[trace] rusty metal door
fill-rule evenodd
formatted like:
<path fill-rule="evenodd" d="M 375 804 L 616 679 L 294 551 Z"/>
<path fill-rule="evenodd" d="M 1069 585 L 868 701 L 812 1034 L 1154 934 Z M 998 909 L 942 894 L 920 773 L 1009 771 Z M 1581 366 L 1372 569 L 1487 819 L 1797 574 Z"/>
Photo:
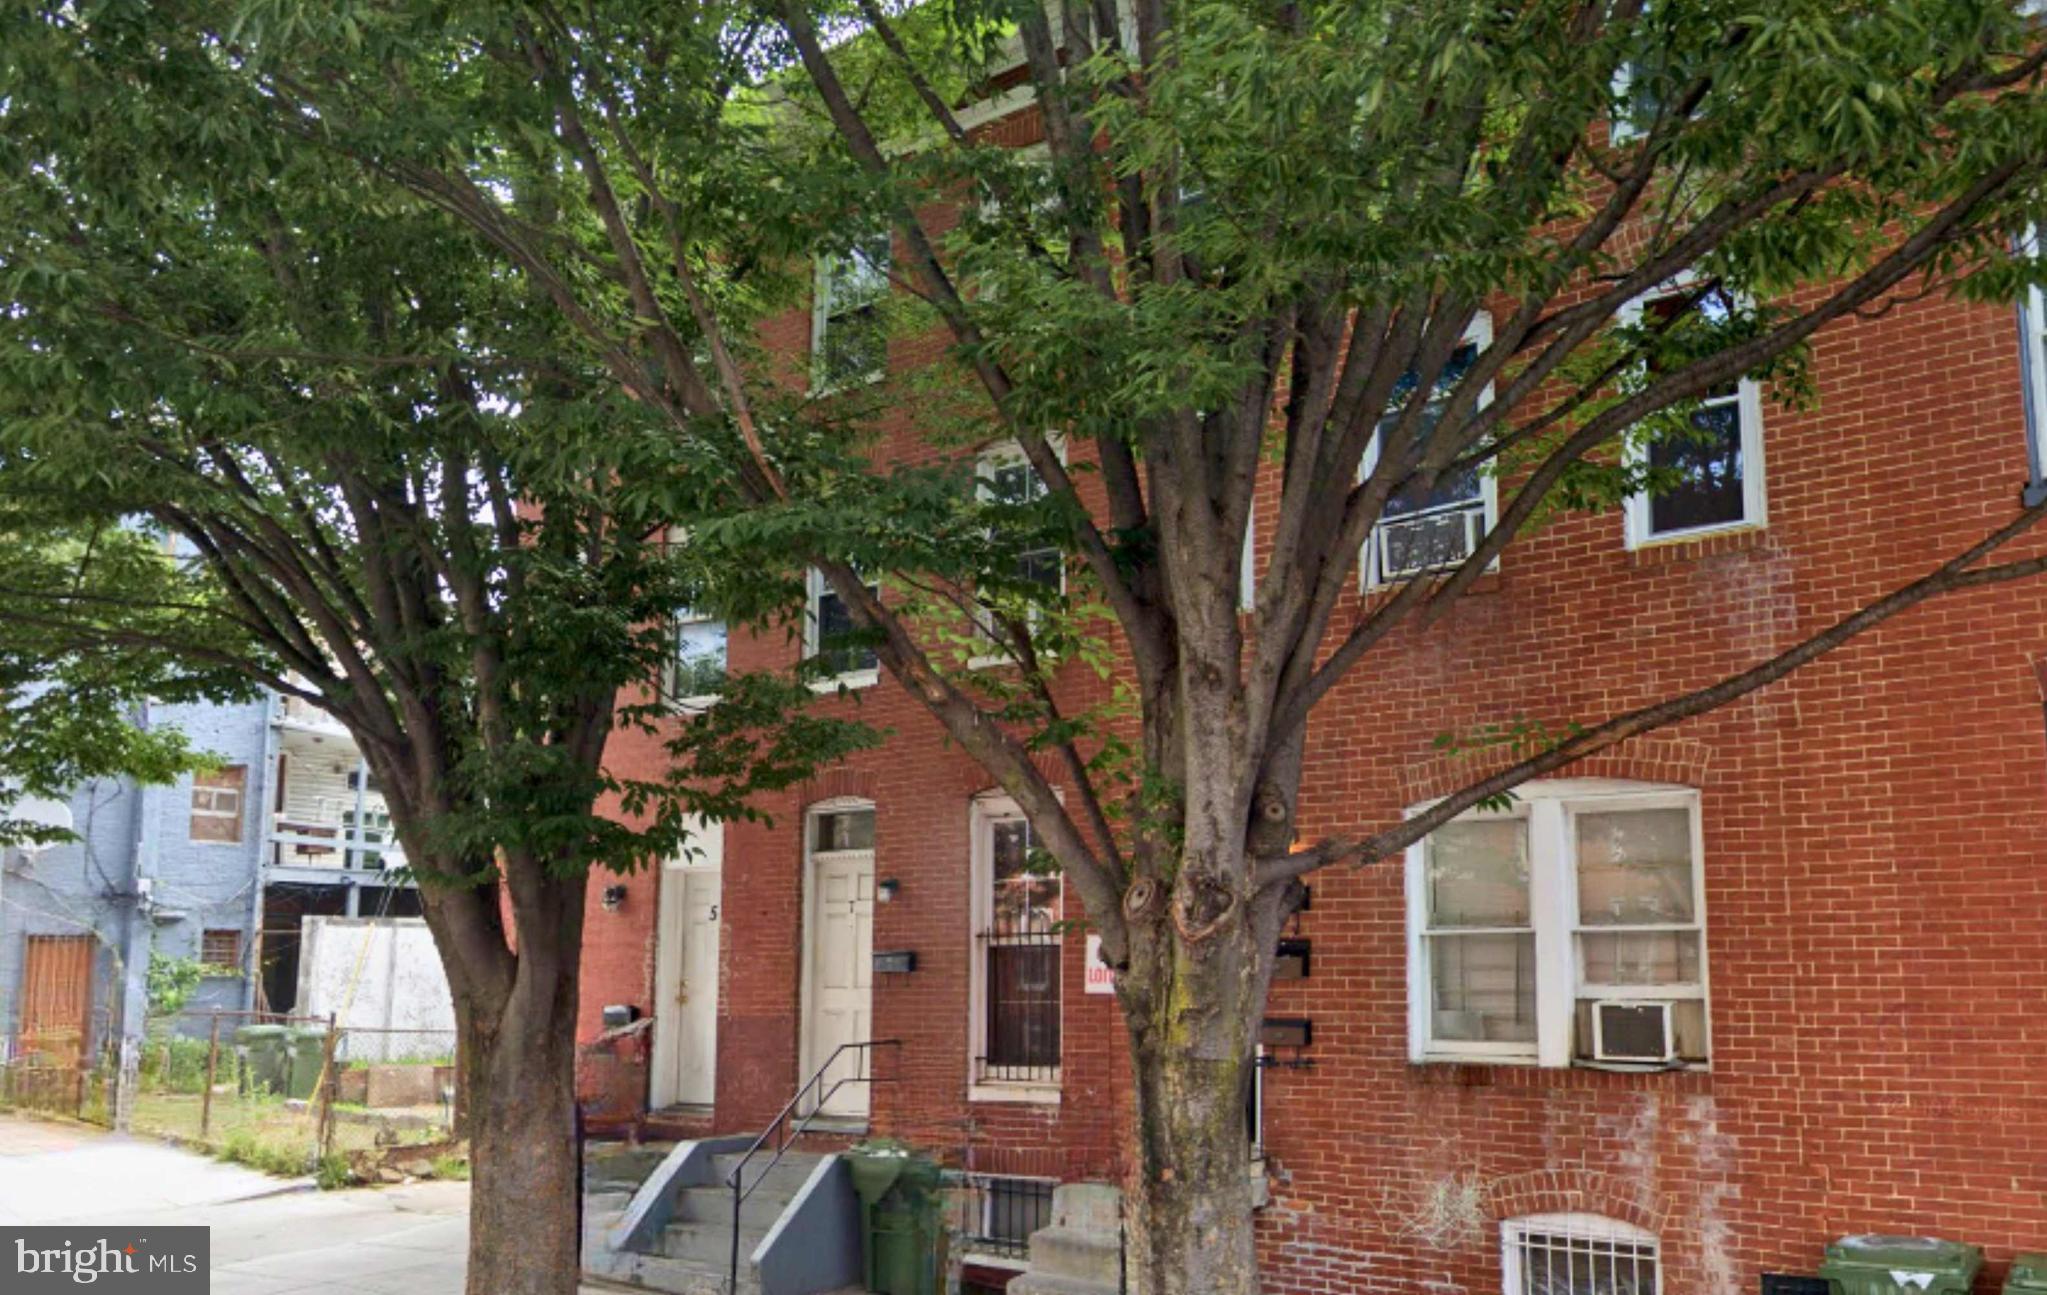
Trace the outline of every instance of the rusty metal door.
<path fill-rule="evenodd" d="M 76 1068 L 83 1058 L 91 1006 L 94 939 L 90 936 L 29 936 L 26 942 L 26 961 L 22 1002 L 21 1045 L 24 1053 L 38 1057 L 38 1064 Z"/>

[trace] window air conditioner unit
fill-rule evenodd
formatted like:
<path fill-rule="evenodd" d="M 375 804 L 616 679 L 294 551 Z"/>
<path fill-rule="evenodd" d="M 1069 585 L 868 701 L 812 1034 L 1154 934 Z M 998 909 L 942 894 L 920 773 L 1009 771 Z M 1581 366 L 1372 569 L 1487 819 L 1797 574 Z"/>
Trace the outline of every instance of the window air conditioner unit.
<path fill-rule="evenodd" d="M 1595 1060 L 1607 1062 L 1663 1064 L 1676 1060 L 1670 1002 L 1631 1000 L 1603 1000 L 1592 1003 L 1593 1055 Z"/>

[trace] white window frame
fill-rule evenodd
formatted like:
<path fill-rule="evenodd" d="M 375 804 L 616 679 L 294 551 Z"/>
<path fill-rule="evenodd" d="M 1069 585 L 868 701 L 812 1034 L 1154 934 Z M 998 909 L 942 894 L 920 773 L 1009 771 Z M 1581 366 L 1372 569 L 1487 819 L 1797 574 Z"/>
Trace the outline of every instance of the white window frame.
<path fill-rule="evenodd" d="M 1390 524 L 1383 516 L 1373 527 L 1359 553 L 1360 588 L 1366 592 L 1395 587 L 1416 575 L 1398 575 L 1382 578 L 1378 569 L 1379 539 L 1381 531 Z M 1481 527 L 1477 541 L 1482 542 L 1497 524 L 1499 510 L 1496 474 L 1482 468 L 1479 472 L 1481 511 Z M 1471 344 L 1481 357 L 1493 341 L 1492 321 L 1489 312 L 1479 311 L 1458 342 L 1458 349 Z M 1379 433 L 1375 429 L 1360 465 L 1358 480 L 1362 484 L 1376 468 L 1380 451 Z M 1479 394 L 1474 413 L 1491 405 L 1494 395 L 1493 386 L 1489 381 Z M 1431 570 L 1440 571 L 1452 569 L 1455 564 Z M 1487 568 L 1497 567 L 1497 560 Z M 1394 519 L 1393 524 L 1406 519 Z"/>
<path fill-rule="evenodd" d="M 1650 1290 L 1644 1295 L 1661 1295 L 1662 1277 L 1660 1238 L 1654 1233 L 1623 1221 L 1593 1214 L 1572 1212 L 1529 1215 L 1503 1220 L 1501 1225 L 1502 1287 L 1504 1295 L 1523 1295 L 1522 1252 L 1531 1236 L 1547 1236 L 1597 1244 L 1602 1242 L 1647 1247 L 1651 1253 L 1653 1280 Z"/>
<path fill-rule="evenodd" d="M 2037 285 L 2029 288 L 2018 309 L 2021 369 L 2025 402 L 2029 479 L 2023 501 L 2029 508 L 2047 498 L 2047 292 Z M 2039 254 L 2041 232 L 2030 228 L 2019 246 L 2023 254 Z M 2039 0 L 2038 7 L 2047 6 L 2047 0 Z"/>
<path fill-rule="evenodd" d="M 1737 408 L 1743 470 L 1743 517 L 1737 521 L 1659 532 L 1652 531 L 1652 495 L 1640 491 L 1629 496 L 1624 505 L 1624 545 L 1629 551 L 1723 534 L 1765 529 L 1768 522 L 1761 383 L 1746 374 L 1738 380 L 1734 400 Z M 1631 326 L 1638 325 L 1650 304 L 1680 294 L 1695 281 L 1695 275 L 1684 274 L 1630 301 L 1618 313 L 1618 322 Z M 1623 463 L 1637 469 L 1647 463 L 1648 448 L 1632 438 L 1623 444 Z"/>
<path fill-rule="evenodd" d="M 719 694 L 712 694 L 678 697 L 674 695 L 679 680 L 681 632 L 683 626 L 712 623 L 724 624 L 724 618 L 685 607 L 677 609 L 671 619 L 671 646 L 662 670 L 661 685 L 670 709 L 680 713 L 699 713 L 717 704 L 720 698 Z M 672 551 L 688 541 L 688 529 L 683 527 L 670 527 L 664 536 L 664 546 Z M 725 669 L 728 679 L 730 672 L 730 626 L 726 625 L 727 632 Z"/>
<path fill-rule="evenodd" d="M 1013 798 L 991 792 L 974 798 L 970 804 L 971 876 L 967 931 L 969 954 L 969 1014 L 966 1057 L 969 1102 L 1060 1103 L 1067 1024 L 1064 1018 L 1067 993 L 1064 937 L 1060 938 L 1061 983 L 1059 996 L 1061 1064 L 1050 1078 L 1031 1080 L 1006 1079 L 991 1081 L 981 1079 L 979 1059 L 987 1053 L 987 959 L 981 936 L 993 922 L 993 824 L 1025 816 Z M 1061 877 L 1061 913 L 1064 917 L 1066 898 Z"/>
<path fill-rule="evenodd" d="M 1576 1005 L 1582 1000 L 1701 1001 L 1708 1058 L 1712 1053 L 1710 983 L 1701 797 L 1697 790 L 1676 785 L 1597 779 L 1558 779 L 1527 784 L 1515 791 L 1516 803 L 1505 812 L 1474 811 L 1458 821 L 1510 818 L 1527 822 L 1530 920 L 1535 946 L 1537 1039 L 1532 1043 L 1432 1039 L 1433 974 L 1426 941 L 1427 887 L 1426 838 L 1407 847 L 1405 862 L 1408 946 L 1409 1056 L 1412 1063 L 1465 1063 L 1631 1069 L 1574 1059 Z M 1666 808 L 1685 808 L 1690 815 L 1694 921 L 1670 926 L 1580 927 L 1578 916 L 1575 818 L 1578 814 Z M 1584 979 L 1579 937 L 1584 931 L 1681 929 L 1699 932 L 1699 979 L 1696 985 L 1606 986 Z M 1425 803 L 1409 810 L 1409 817 L 1428 809 Z M 1705 1068 L 1709 1063 L 1690 1062 L 1686 1068 Z"/>
<path fill-rule="evenodd" d="M 984 503 L 993 501 L 989 480 L 997 469 L 1021 465 L 1029 471 L 1042 497 L 1049 495 L 1050 487 L 1035 470 L 1019 442 L 1012 439 L 993 443 L 977 455 L 975 466 L 975 486 L 977 498 Z M 1005 651 L 976 654 L 969 662 L 969 668 L 978 669 L 1014 663 Z M 1058 594 L 1063 597 L 1067 593 L 1069 577 L 1064 550 L 1054 549 L 1059 558 Z M 1066 447 L 1062 436 L 1048 433 L 1048 442 L 1062 464 L 1066 463 Z M 974 628 L 977 633 L 985 627 L 977 624 Z"/>
<path fill-rule="evenodd" d="M 851 255 L 850 250 L 845 254 L 833 253 L 817 257 L 813 266 L 813 280 L 810 357 L 810 387 L 812 394 L 820 396 L 868 385 L 881 380 L 888 371 L 888 346 L 884 341 L 882 361 L 877 367 L 864 373 L 844 376 L 835 381 L 826 376 L 824 343 L 835 313 L 831 299 L 831 277 L 836 262 Z M 888 262 L 882 267 L 885 281 L 893 270 L 893 226 L 886 226 L 889 243 Z M 892 290 L 892 283 L 874 303 L 884 310 Z"/>
<path fill-rule="evenodd" d="M 806 659 L 818 656 L 821 638 L 818 615 L 820 600 L 825 593 L 832 592 L 819 569 L 811 566 L 806 572 L 807 589 L 804 621 L 803 654 Z M 831 691 L 841 688 L 862 688 L 875 685 L 879 680 L 879 661 L 874 666 L 851 670 L 811 684 L 814 691 Z M 869 582 L 869 587 L 879 591 L 879 582 Z"/>
<path fill-rule="evenodd" d="M 680 680 L 682 631 L 685 626 L 715 624 L 724 625 L 727 633 L 724 667 L 728 678 L 730 671 L 730 629 L 722 617 L 688 608 L 680 608 L 671 619 L 672 643 L 664 670 L 667 677 L 664 683 L 670 695 L 669 703 L 672 709 L 685 713 L 699 713 L 717 704 L 721 695 L 716 693 L 683 696 L 674 696 Z"/>

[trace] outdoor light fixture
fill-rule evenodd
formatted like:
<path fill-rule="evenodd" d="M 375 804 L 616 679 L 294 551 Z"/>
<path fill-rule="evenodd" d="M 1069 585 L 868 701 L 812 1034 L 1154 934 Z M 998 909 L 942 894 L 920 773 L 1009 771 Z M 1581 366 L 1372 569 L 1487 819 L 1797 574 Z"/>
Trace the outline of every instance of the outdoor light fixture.
<path fill-rule="evenodd" d="M 877 898 L 878 902 L 885 903 L 891 902 L 897 895 L 900 889 L 900 882 L 892 878 L 880 880 L 876 886 Z"/>
<path fill-rule="evenodd" d="M 607 911 L 617 911 L 622 906 L 627 894 L 627 887 L 622 884 L 615 884 L 606 887 L 602 892 L 601 905 Z"/>

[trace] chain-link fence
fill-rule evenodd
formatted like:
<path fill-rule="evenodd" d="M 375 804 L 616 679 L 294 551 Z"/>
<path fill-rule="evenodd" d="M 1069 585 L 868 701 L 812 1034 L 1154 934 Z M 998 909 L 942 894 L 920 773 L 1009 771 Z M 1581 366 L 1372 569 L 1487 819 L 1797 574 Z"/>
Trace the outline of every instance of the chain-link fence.
<path fill-rule="evenodd" d="M 455 1040 L 451 1030 L 337 1028 L 332 1019 L 249 1012 L 206 1011 L 153 1020 L 145 1036 L 128 1113 L 132 1130 L 183 1141 L 271 1172 L 299 1175 L 313 1169 L 325 1180 L 342 1181 L 458 1173 Z"/>

